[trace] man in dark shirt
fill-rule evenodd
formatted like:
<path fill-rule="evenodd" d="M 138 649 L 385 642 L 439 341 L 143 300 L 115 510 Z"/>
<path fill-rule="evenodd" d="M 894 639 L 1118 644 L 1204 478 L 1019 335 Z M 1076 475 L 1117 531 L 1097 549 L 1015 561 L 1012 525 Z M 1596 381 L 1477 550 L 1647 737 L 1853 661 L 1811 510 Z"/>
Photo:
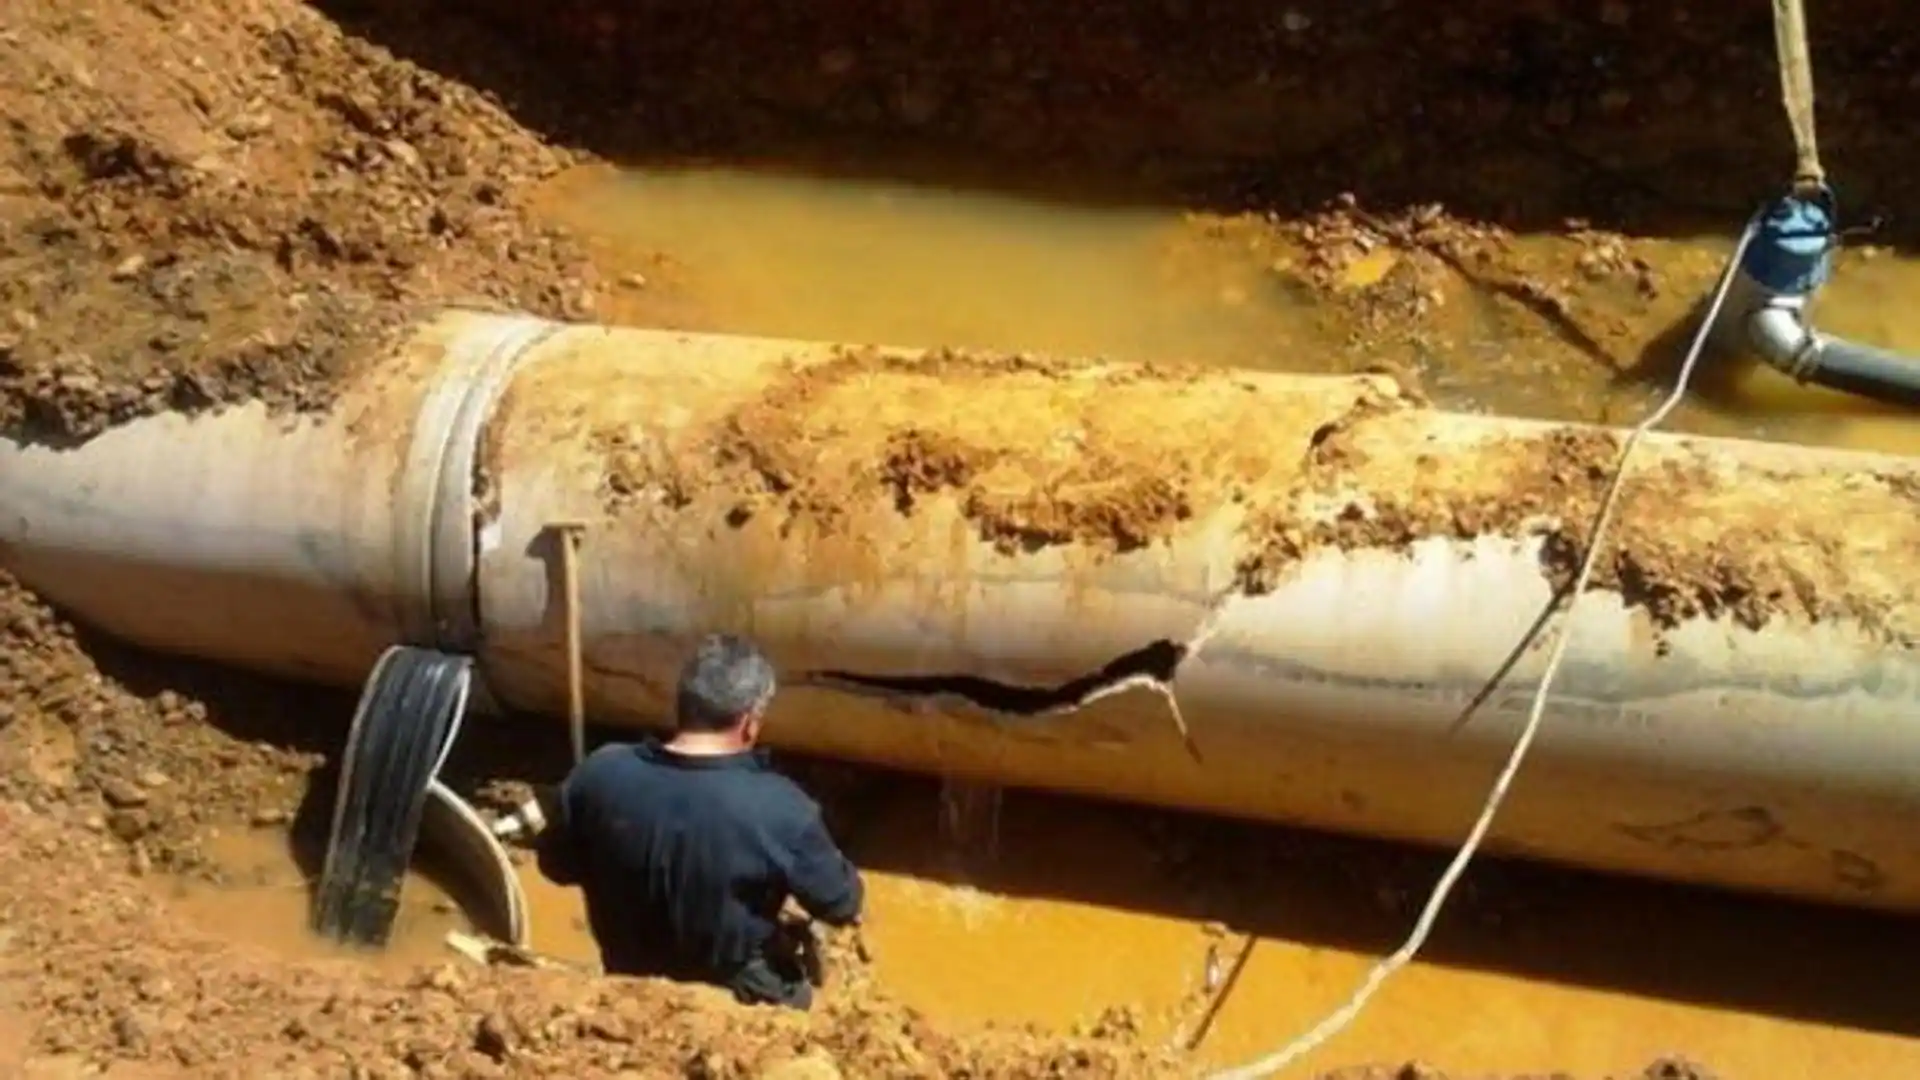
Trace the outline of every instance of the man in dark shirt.
<path fill-rule="evenodd" d="M 863 882 L 825 829 L 818 804 L 772 768 L 755 745 L 776 685 L 772 664 L 755 646 L 735 636 L 706 636 L 680 674 L 676 698 L 676 733 L 670 741 L 603 745 L 578 765 L 560 786 L 554 819 L 540 840 L 540 868 L 552 881 L 583 888 L 591 928 L 609 974 L 649 975 L 721 985 L 743 1000 L 809 1007 L 812 988 L 779 922 L 780 909 L 790 896 L 812 917 L 835 927 L 854 923 L 862 910 Z"/>

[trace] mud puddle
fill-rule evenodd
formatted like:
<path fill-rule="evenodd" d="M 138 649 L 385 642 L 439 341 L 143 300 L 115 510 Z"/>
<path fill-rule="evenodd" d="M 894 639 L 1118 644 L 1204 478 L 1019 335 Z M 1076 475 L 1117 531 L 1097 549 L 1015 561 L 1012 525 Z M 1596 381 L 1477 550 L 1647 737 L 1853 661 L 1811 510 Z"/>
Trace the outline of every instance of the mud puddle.
<path fill-rule="evenodd" d="M 994 858 L 930 848 L 939 801 L 931 791 L 902 792 L 850 845 L 873 879 L 871 941 L 882 986 L 909 1004 L 949 1021 L 1136 1030 L 1156 1041 L 1192 1035 L 1210 998 L 1251 938 L 1258 942 L 1199 1048 L 1202 1058 L 1223 1064 L 1258 1056 L 1302 1032 L 1344 1001 L 1380 953 L 1398 945 L 1438 865 L 1358 843 L 1260 830 L 1224 833 L 1046 796 L 1010 792 L 1005 798 Z M 1349 1031 L 1302 1065 L 1300 1076 L 1345 1062 L 1421 1060 L 1456 1073 L 1540 1071 L 1602 1076 L 1679 1049 L 1734 1078 L 1836 1073 L 1890 1076 L 1920 1067 L 1920 1041 L 1900 1017 L 1902 990 L 1876 959 L 1889 947 L 1883 921 L 1659 887 L 1496 867 L 1476 874 L 1443 922 L 1425 960 L 1402 973 Z M 1791 954 L 1756 952 L 1753 942 L 1795 941 Z"/>
<path fill-rule="evenodd" d="M 843 840 L 869 878 L 867 938 L 878 986 L 907 1005 L 955 1026 L 1026 1026 L 1174 1042 L 1194 1034 L 1216 989 L 1251 938 L 1254 950 L 1198 1051 L 1220 1065 L 1256 1056 L 1301 1032 L 1342 1001 L 1379 953 L 1397 943 L 1432 877 L 1432 860 L 1354 842 L 1230 827 L 1031 794 L 1006 794 L 991 851 L 930 844 L 946 808 L 934 783 L 892 785 Z M 1491 864 L 1467 883 L 1423 960 L 1393 981 L 1354 1027 L 1302 1067 L 1301 1075 L 1352 1062 L 1421 1060 L 1454 1072 L 1621 1073 L 1679 1049 L 1730 1077 L 1915 1075 L 1920 1056 L 1900 972 L 1881 958 L 1920 943 L 1920 929 L 1890 920 Z M 307 933 L 304 880 L 283 835 L 262 830 L 223 834 L 212 847 L 227 884 L 166 883 L 168 901 L 189 924 L 293 958 L 368 957 L 320 942 Z M 398 966 L 449 963 L 445 932 L 468 927 L 451 894 L 426 875 L 410 876 L 392 950 L 373 962 Z M 597 960 L 577 891 L 554 886 L 522 865 L 537 951 L 589 966 Z"/>
<path fill-rule="evenodd" d="M 156 879 L 163 898 L 182 919 L 202 930 L 292 959 L 339 959 L 404 969 L 423 964 L 439 964 L 459 959 L 446 942 L 450 932 L 473 933 L 481 929 L 470 915 L 477 901 L 457 885 L 458 876 L 438 861 L 432 843 L 423 841 L 416 853 L 416 865 L 404 878 L 400 910 L 388 946 L 383 952 L 347 947 L 323 939 L 309 930 L 311 891 L 318 877 L 319 847 L 315 841 L 297 842 L 282 830 L 262 828 L 219 832 L 205 842 L 204 851 L 212 872 L 192 877 L 172 876 Z M 598 960 L 578 891 L 554 885 L 540 874 L 527 853 L 518 852 L 516 868 L 527 904 L 532 948 L 546 956 L 594 968 Z"/>
<path fill-rule="evenodd" d="M 1300 305 L 1269 299 L 1265 253 L 1231 236 L 1206 237 L 1174 211 L 1129 207 L 1094 208 L 909 185 L 711 170 L 628 172 L 592 167 L 549 184 L 538 201 L 543 211 L 588 239 L 603 270 L 626 286 L 599 314 L 617 321 L 780 337 L 920 346 L 940 344 L 1146 360 L 1180 355 L 1222 365 L 1253 365 L 1271 353 L 1323 344 Z"/>
<path fill-rule="evenodd" d="M 449 931 L 471 932 L 474 928 L 454 890 L 444 884 L 444 875 L 420 871 L 410 872 L 404 881 L 400 909 L 387 950 L 379 952 L 345 946 L 321 938 L 309 930 L 311 888 L 318 875 L 305 866 L 288 834 L 274 829 L 226 830 L 206 841 L 205 852 L 218 874 L 207 878 L 169 877 L 159 884 L 163 896 L 181 920 L 200 929 L 292 959 L 341 959 L 405 968 L 416 964 L 444 962 L 452 956 L 444 942 Z"/>
<path fill-rule="evenodd" d="M 709 331 L 904 345 L 949 345 L 1335 373 L 1380 367 L 1415 378 L 1441 405 L 1521 416 L 1631 424 L 1659 400 L 1686 345 L 1695 306 L 1715 283 L 1739 222 L 1723 237 L 1645 240 L 1570 228 L 1563 234 L 1497 235 L 1439 217 L 1402 229 L 1342 210 L 1316 221 L 1288 222 L 1142 206 L 1097 206 L 903 184 L 710 169 L 619 170 L 594 166 L 564 174 L 539 192 L 538 211 L 583 237 L 602 273 L 622 284 L 595 314 L 608 321 Z M 1920 420 L 1891 408 L 1804 386 L 1747 359 L 1721 358 L 1704 371 L 1671 426 L 1703 433 L 1907 453 L 1920 452 Z M 1920 260 L 1861 247 L 1847 251 L 1815 314 L 1821 329 L 1920 355 L 1920 309 L 1903 300 L 1920 295 Z"/>

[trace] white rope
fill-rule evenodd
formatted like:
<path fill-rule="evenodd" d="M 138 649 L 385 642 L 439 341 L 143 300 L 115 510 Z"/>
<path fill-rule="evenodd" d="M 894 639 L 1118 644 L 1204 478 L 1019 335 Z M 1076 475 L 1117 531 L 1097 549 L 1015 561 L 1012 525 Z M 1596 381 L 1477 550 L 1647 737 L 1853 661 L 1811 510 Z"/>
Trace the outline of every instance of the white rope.
<path fill-rule="evenodd" d="M 1824 172 L 1819 155 L 1816 136 L 1812 67 L 1802 0 L 1773 0 L 1775 39 L 1783 102 L 1795 147 L 1796 157 L 1795 182 L 1819 183 L 1824 181 Z"/>
<path fill-rule="evenodd" d="M 1553 682 L 1563 662 L 1571 636 L 1563 617 L 1534 695 L 1526 722 L 1466 839 L 1437 882 L 1409 936 L 1399 949 L 1377 963 L 1344 1005 L 1284 1048 L 1246 1065 L 1213 1073 L 1207 1080 L 1262 1080 L 1297 1062 L 1351 1025 L 1389 977 L 1412 961 L 1425 944 L 1451 892 L 1481 846 L 1540 729 Z M 1684 397 L 1710 331 L 1718 317 L 1739 264 L 1754 235 L 1760 219 L 1756 214 L 1747 224 L 1723 273 L 1678 373 L 1674 388 L 1662 403 L 1630 432 L 1623 444 L 1588 537 L 1589 541 L 1575 581 L 1566 595 L 1569 614 L 1574 601 L 1585 592 L 1617 503 L 1628 461 L 1642 438 L 1663 423 Z"/>

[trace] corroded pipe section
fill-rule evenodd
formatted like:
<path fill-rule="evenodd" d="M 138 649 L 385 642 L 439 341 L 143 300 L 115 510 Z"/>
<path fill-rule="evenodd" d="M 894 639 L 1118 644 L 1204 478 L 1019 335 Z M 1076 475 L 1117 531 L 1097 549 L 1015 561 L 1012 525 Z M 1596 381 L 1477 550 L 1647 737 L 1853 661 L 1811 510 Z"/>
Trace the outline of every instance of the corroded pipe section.
<path fill-rule="evenodd" d="M 781 662 L 790 683 L 769 729 L 778 744 L 850 760 L 1416 841 L 1456 844 L 1518 729 L 1545 653 L 1535 626 L 1573 572 L 1621 438 L 1613 431 L 1442 413 L 1404 399 L 1391 381 L 1142 367 L 543 324 L 450 312 L 348 394 L 336 415 L 274 435 L 256 413 L 140 422 L 68 454 L 0 445 L 1 557 L 27 581 L 102 628 L 163 648 L 281 670 L 357 680 L 383 643 L 422 632 L 459 643 L 456 612 L 470 611 L 489 688 L 507 705 L 560 714 L 566 688 L 552 523 L 587 520 L 581 567 L 590 707 L 601 720 L 653 724 L 667 711 L 674 673 L 693 635 L 718 627 L 755 635 Z M 1920 796 L 1914 569 L 1920 554 L 1920 465 L 1901 458 L 1662 435 L 1642 444 L 1595 587 L 1565 615 L 1575 637 L 1542 737 L 1496 833 L 1497 849 L 1552 861 L 1873 906 L 1920 911 L 1920 853 L 1907 836 Z M 154 585 L 183 608 L 161 616 L 125 597 Z M 262 474 L 302 473 L 313 487 L 296 505 Z M 437 483 L 418 482 L 421 443 L 443 446 Z M 131 462 L 169 457 L 191 466 L 115 479 Z M 249 462 L 211 452 L 244 437 L 262 441 Z M 115 577 L 118 590 L 77 581 L 74 571 Z M 309 549 L 352 572 L 322 575 Z M 465 427 L 428 418 L 484 415 Z M 448 469 L 472 462 L 465 488 Z"/>

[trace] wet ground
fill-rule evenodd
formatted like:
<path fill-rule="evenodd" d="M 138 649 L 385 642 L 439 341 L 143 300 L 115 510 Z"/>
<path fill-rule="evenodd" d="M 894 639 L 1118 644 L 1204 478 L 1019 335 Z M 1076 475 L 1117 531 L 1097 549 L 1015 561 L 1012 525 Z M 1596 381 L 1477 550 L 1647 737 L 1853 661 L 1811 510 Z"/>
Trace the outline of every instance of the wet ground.
<path fill-rule="evenodd" d="M 77 439 L 144 412 L 262 397 L 280 409 L 320 409 L 358 342 L 411 305 L 478 300 L 556 315 L 739 332 L 1048 350 L 1336 372 L 1385 365 L 1451 407 L 1626 422 L 1656 398 L 1682 328 L 1753 202 L 1777 187 L 1790 160 L 1773 95 L 1765 5 L 1471 2 L 1436 20 L 1423 5 L 983 2 L 661 5 L 462 6 L 271 0 L 20 3 L 0 30 L 0 425 L 43 439 Z M 284 825 L 314 811 L 350 700 L 142 657 L 76 633 L 8 583 L 0 623 L 0 908 L 0 1068 L 31 1058 L 37 1076 L 346 1075 L 754 1076 L 822 1051 L 850 1075 L 1112 1076 L 1192 1071 L 1160 1049 L 1199 1020 L 1203 985 L 1260 940 L 1200 1054 L 1222 1062 L 1272 1047 L 1313 1022 L 1406 927 L 1437 866 L 1429 855 L 1024 796 L 1006 802 L 997 855 L 933 844 L 940 796 L 931 786 L 815 769 L 808 776 L 838 814 L 880 825 L 848 842 L 876 877 L 872 956 L 808 1019 L 743 1012 L 699 992 L 433 965 L 438 937 L 462 921 L 424 880 L 412 895 L 397 954 L 377 964 L 316 947 L 299 933 L 301 872 L 282 844 Z M 1379 1075 L 1546 1072 L 1629 1076 L 1666 1054 L 1705 1060 L 1726 1077 L 1913 1074 L 1920 1042 L 1890 957 L 1915 945 L 1913 925 L 1490 864 L 1475 872 L 1430 954 L 1312 1066 L 1386 1062 Z M 1824 148 L 1848 206 L 1891 222 L 1847 254 L 1819 316 L 1826 329 L 1915 350 L 1915 153 L 1904 127 L 1919 47 L 1899 6 L 1868 1 L 1814 14 Z M 1916 452 L 1915 421 L 1802 390 L 1751 364 L 1718 364 L 1679 423 L 1694 430 Z M 562 736 L 500 730 L 504 752 L 461 763 L 466 786 L 551 777 Z M 568 894 L 536 886 L 539 946 L 586 956 Z M 1040 1033 L 982 1034 L 985 1022 L 1039 1024 Z"/>
<path fill-rule="evenodd" d="M 842 833 L 870 878 L 869 978 L 891 997 L 961 1031 L 987 1025 L 1098 1033 L 1157 1045 L 1199 1039 L 1198 1060 L 1226 1065 L 1261 1054 L 1335 1006 L 1405 929 L 1437 868 L 1435 859 L 1360 844 L 1020 794 L 1007 795 L 994 831 L 941 843 L 942 790 L 932 782 L 892 782 L 867 789 Z M 1888 951 L 1920 945 L 1920 930 L 1905 922 L 1494 863 L 1476 872 L 1428 951 L 1344 1037 L 1307 1061 L 1303 1075 L 1355 1061 L 1421 1060 L 1471 1075 L 1561 1071 L 1594 1076 L 1681 1052 L 1734 1077 L 1901 1074 L 1920 1063 L 1920 1043 L 1905 1015 L 1905 975 L 1883 962 Z M 300 960 L 344 955 L 308 937 L 294 886 L 303 879 L 278 832 L 261 830 L 216 844 L 209 854 L 232 878 L 221 886 L 161 884 L 182 916 L 202 928 Z M 469 927 L 432 879 L 414 877 L 390 956 L 356 961 L 398 971 L 434 958 L 447 931 Z M 523 866 L 537 951 L 560 960 L 591 965 L 595 958 L 576 892 L 555 887 Z M 1207 1008 L 1251 941 L 1254 945 L 1217 1015 Z M 1760 941 L 1794 941 L 1794 949 L 1755 950 Z"/>

